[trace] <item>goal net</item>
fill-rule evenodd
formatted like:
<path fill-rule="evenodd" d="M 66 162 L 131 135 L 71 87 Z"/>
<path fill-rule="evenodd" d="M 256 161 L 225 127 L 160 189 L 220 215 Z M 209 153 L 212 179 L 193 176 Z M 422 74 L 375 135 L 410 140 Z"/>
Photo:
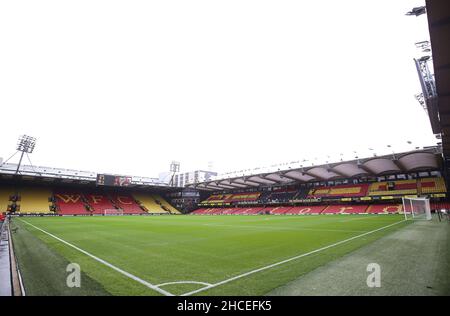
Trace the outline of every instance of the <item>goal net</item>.
<path fill-rule="evenodd" d="M 104 211 L 104 215 L 123 215 L 123 210 L 115 209 L 105 209 Z"/>
<path fill-rule="evenodd" d="M 403 208 L 405 219 L 417 219 L 430 220 L 432 219 L 430 206 L 429 199 L 425 198 L 409 198 L 405 197 L 402 198 L 403 202 Z"/>

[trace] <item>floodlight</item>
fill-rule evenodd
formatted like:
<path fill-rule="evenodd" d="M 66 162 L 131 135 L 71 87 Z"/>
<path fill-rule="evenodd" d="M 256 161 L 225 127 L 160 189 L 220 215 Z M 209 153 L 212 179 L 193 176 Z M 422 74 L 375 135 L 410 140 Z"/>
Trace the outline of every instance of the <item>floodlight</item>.
<path fill-rule="evenodd" d="M 423 6 L 419 7 L 415 7 L 410 11 L 405 14 L 405 15 L 412 16 L 416 16 L 416 17 L 426 13 L 426 6 Z"/>
<path fill-rule="evenodd" d="M 36 142 L 36 138 L 27 135 L 23 135 L 19 137 L 16 149 L 19 151 L 27 153 L 32 153 L 35 147 Z"/>

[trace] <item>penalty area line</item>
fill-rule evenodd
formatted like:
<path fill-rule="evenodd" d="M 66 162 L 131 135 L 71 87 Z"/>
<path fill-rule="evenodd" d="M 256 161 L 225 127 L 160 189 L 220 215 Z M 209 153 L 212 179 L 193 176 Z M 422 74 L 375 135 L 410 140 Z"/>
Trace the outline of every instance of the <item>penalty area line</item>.
<path fill-rule="evenodd" d="M 340 245 L 353 240 L 379 231 L 404 222 L 407 220 L 401 220 L 403 221 L 396 222 L 368 232 L 363 233 L 335 243 L 325 246 L 309 252 L 274 263 L 257 269 L 253 270 L 247 272 L 233 277 L 204 287 L 199 289 L 188 292 L 181 295 L 182 296 L 188 296 L 210 289 L 230 282 L 250 275 L 256 273 L 272 268 L 309 255 L 320 252 L 327 249 Z"/>
<path fill-rule="evenodd" d="M 166 296 L 175 296 L 171 293 L 162 289 L 157 286 L 146 281 L 128 272 L 121 269 L 102 259 L 66 241 L 38 227 L 24 220 L 21 219 L 19 220 L 57 240 L 65 244 L 70 247 L 71 247 L 84 254 L 112 269 L 131 279 L 140 283 L 145 286 L 162 294 Z"/>

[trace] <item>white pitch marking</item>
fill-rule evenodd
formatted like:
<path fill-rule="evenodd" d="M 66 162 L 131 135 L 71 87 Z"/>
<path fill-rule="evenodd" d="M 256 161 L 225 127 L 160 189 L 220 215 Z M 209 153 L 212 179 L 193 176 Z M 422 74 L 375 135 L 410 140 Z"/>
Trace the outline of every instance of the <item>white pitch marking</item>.
<path fill-rule="evenodd" d="M 349 238 L 315 250 L 287 259 L 278 262 L 273 264 L 268 265 L 264 267 L 253 270 L 236 276 L 204 287 L 193 291 L 182 294 L 181 296 L 187 296 L 222 285 L 241 278 L 261 271 L 266 270 L 279 265 L 301 258 L 336 246 L 358 238 L 368 235 L 373 233 L 404 222 L 407 220 L 403 220 L 398 222 L 391 224 L 385 226 L 362 234 Z"/>
<path fill-rule="evenodd" d="M 40 231 L 65 244 L 92 258 L 97 261 L 105 265 L 126 276 L 129 278 L 134 280 L 164 295 L 169 296 L 173 296 L 175 295 L 158 287 L 148 282 L 117 267 L 102 259 L 97 257 L 82 249 L 56 236 L 30 223 L 24 220 L 20 220 Z"/>
<path fill-rule="evenodd" d="M 192 281 L 176 281 L 172 282 L 168 282 L 160 284 L 155 285 L 158 287 L 159 287 L 167 285 L 176 284 L 199 284 L 208 286 L 212 285 L 212 284 L 204 282 Z"/>
<path fill-rule="evenodd" d="M 348 222 L 352 221 L 359 220 L 367 219 L 367 217 L 356 217 L 358 218 L 345 219 L 338 222 Z M 369 217 L 372 218 L 376 218 L 380 217 L 380 215 L 376 215 L 376 216 Z"/>

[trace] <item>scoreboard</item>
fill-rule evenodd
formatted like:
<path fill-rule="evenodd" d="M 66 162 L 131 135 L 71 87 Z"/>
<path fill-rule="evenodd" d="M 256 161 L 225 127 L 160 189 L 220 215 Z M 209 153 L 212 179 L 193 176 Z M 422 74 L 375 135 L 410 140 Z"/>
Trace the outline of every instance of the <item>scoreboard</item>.
<path fill-rule="evenodd" d="M 97 185 L 106 186 L 129 186 L 131 183 L 131 179 L 133 179 L 129 176 L 120 176 L 101 174 L 97 174 L 97 179 L 96 181 Z"/>

